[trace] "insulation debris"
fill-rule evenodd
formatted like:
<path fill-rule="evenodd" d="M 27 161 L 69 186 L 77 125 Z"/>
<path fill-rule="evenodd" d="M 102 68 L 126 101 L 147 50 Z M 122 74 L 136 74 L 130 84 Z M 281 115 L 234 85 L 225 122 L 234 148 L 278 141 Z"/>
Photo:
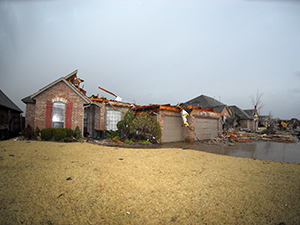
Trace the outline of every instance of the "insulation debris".
<path fill-rule="evenodd" d="M 99 87 L 98 86 L 99 89 L 104 91 L 114 96 L 115 97 L 116 97 L 115 101 L 122 101 L 122 98 L 107 90 L 103 88 Z"/>

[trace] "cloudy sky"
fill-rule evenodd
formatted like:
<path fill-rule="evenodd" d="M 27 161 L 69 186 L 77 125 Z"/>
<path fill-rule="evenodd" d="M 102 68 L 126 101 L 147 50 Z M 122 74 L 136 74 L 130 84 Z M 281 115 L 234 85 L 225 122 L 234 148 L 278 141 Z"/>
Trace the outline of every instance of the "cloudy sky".
<path fill-rule="evenodd" d="M 257 92 L 263 93 L 262 101 L 265 106 L 262 110 L 263 114 L 271 114 L 275 117 L 286 119 L 293 117 L 300 118 L 300 1 L 260 0 L 181 0 L 143 0 L 63 1 L 49 0 L 11 1 L 0 0 L 0 88 L 7 95 L 25 112 L 25 104 L 20 101 L 57 79 L 78 69 L 78 76 L 84 80 L 84 87 L 87 91 L 87 97 L 97 93 L 113 100 L 114 97 L 98 89 L 99 85 L 121 97 L 124 101 L 142 104 L 175 104 L 187 101 L 202 94 L 213 97 L 229 105 L 236 105 L 243 109 L 253 108 L 250 96 L 255 96 Z"/>

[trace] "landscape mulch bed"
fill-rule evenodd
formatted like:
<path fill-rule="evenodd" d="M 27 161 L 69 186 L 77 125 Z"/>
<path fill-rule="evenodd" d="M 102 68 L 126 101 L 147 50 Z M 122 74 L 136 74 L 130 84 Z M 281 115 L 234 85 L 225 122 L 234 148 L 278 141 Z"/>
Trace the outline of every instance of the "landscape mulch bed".
<path fill-rule="evenodd" d="M 297 224 L 300 220 L 300 164 L 265 161 L 219 155 L 185 149 L 156 149 L 111 147 L 80 142 L 66 143 L 35 141 L 18 141 L 12 139 L 0 142 L 0 224 L 198 224 Z"/>

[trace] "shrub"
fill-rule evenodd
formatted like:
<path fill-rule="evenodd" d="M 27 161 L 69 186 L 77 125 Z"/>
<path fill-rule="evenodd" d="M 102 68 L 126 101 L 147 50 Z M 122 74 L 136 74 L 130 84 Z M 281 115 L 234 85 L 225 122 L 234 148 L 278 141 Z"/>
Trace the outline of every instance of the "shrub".
<path fill-rule="evenodd" d="M 81 137 L 81 132 L 78 126 L 76 126 L 74 133 L 74 135 L 76 139 L 80 139 Z"/>
<path fill-rule="evenodd" d="M 124 119 L 118 122 L 117 125 L 117 126 L 120 136 L 122 140 L 129 139 L 131 138 L 130 129 L 130 128 L 135 117 L 134 112 L 132 110 L 128 110 L 124 116 Z"/>
<path fill-rule="evenodd" d="M 124 143 L 127 144 L 134 144 L 134 141 L 130 140 L 127 139 L 127 141 L 126 139 Z"/>
<path fill-rule="evenodd" d="M 152 143 L 157 143 L 158 139 L 162 136 L 161 131 L 159 123 L 155 120 L 155 118 L 147 113 L 142 113 L 135 117 L 135 118 L 132 123 L 132 126 L 130 126 L 130 132 L 133 137 L 138 140 L 146 140 L 151 142 Z"/>
<path fill-rule="evenodd" d="M 112 138 L 112 140 L 119 141 L 120 141 L 120 137 L 118 136 L 114 136 L 116 137 Z"/>
<path fill-rule="evenodd" d="M 44 128 L 46 129 L 42 129 L 41 132 L 41 139 L 47 141 L 52 139 L 53 138 L 53 134 L 55 129 L 53 128 Z"/>
<path fill-rule="evenodd" d="M 65 137 L 66 139 L 67 134 L 64 130 L 63 128 L 59 128 L 55 129 L 53 133 L 53 137 L 55 141 L 60 141 L 64 139 Z"/>
<path fill-rule="evenodd" d="M 64 128 L 64 130 L 66 133 L 66 137 L 70 138 L 70 137 L 74 136 L 74 131 L 72 129 L 68 128 Z"/>
<path fill-rule="evenodd" d="M 118 131 L 117 131 L 109 130 L 111 131 L 106 131 L 105 134 L 105 138 L 113 139 L 114 137 L 119 136 L 119 135 Z"/>
<path fill-rule="evenodd" d="M 151 142 L 146 140 L 141 140 L 139 141 L 138 142 L 138 143 L 143 144 L 151 144 Z"/>
<path fill-rule="evenodd" d="M 37 140 L 38 138 L 39 136 L 40 138 L 41 133 L 40 135 L 41 132 L 39 128 L 40 127 L 36 127 L 35 131 L 34 132 L 34 136 Z"/>
<path fill-rule="evenodd" d="M 30 125 L 28 124 L 26 128 L 22 131 L 22 136 L 26 139 L 32 139 L 34 137 L 34 133 Z"/>

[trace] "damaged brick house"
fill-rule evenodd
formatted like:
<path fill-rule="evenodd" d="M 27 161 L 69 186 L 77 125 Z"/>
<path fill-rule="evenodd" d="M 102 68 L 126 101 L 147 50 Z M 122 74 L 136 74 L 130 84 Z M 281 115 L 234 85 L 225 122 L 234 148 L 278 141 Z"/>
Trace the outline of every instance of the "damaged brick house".
<path fill-rule="evenodd" d="M 250 114 L 250 115 L 244 110 L 243 110 L 238 107 L 234 105 L 232 106 L 230 106 L 232 113 L 233 113 L 237 116 L 239 121 L 238 121 L 242 129 L 256 130 L 257 128 L 257 122 L 255 120 L 254 116 Z"/>
<path fill-rule="evenodd" d="M 181 112 L 182 108 L 174 106 L 168 104 L 166 105 L 155 105 L 139 106 L 132 109 L 137 113 L 146 112 L 152 115 L 156 118 L 160 125 L 162 132 L 161 143 L 170 142 L 176 142 L 185 141 L 192 142 L 198 140 L 203 140 L 213 138 L 221 134 L 222 133 L 221 118 L 221 114 L 212 109 L 202 109 L 199 107 L 190 107 L 191 111 L 187 117 L 188 127 L 184 125 Z"/>
<path fill-rule="evenodd" d="M 54 128 L 71 128 L 73 131 L 78 126 L 81 131 L 83 136 L 98 139 L 103 138 L 104 132 L 108 130 L 117 130 L 117 123 L 124 118 L 124 116 L 128 110 L 133 108 L 133 105 L 122 101 L 121 98 L 102 88 L 99 88 L 117 97 L 115 100 L 109 100 L 103 97 L 99 98 L 99 95 L 86 96 L 86 91 L 80 87 L 83 80 L 77 77 L 77 69 L 66 76 L 62 77 L 42 88 L 39 91 L 21 100 L 26 104 L 26 125 L 29 124 L 34 130 L 37 126 L 41 129 L 53 127 Z M 169 105 L 150 105 L 148 106 L 139 106 L 135 107 L 136 114 L 143 111 L 155 116 L 159 122 L 162 130 L 162 137 L 160 142 L 189 141 L 208 139 L 215 137 L 221 134 L 222 129 L 221 122 L 221 114 L 212 109 L 202 109 L 199 107 L 193 107 L 187 118 L 190 128 L 184 127 L 181 111 L 178 107 Z"/>
<path fill-rule="evenodd" d="M 44 87 L 35 93 L 21 100 L 26 104 L 26 125 L 29 124 L 34 130 L 37 126 L 41 129 L 53 127 L 54 128 L 71 128 L 73 131 L 78 125 L 83 135 L 94 136 L 100 134 L 96 131 L 111 130 L 116 129 L 116 123 L 123 118 L 124 115 L 131 106 L 131 104 L 113 100 L 108 100 L 104 98 L 100 98 L 94 96 L 90 98 L 86 96 L 86 91 L 79 86 L 84 81 L 77 77 L 77 70 L 64 77 L 62 77 Z"/>

